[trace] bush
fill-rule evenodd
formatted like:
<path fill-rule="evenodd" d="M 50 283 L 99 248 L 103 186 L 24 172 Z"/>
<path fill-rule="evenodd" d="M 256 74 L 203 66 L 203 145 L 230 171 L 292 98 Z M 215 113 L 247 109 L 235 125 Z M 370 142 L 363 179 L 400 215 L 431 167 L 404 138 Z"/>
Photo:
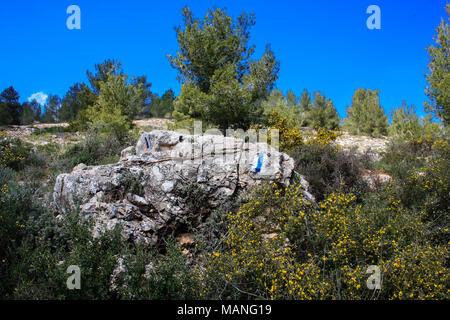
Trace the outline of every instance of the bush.
<path fill-rule="evenodd" d="M 248 203 L 242 206 L 237 212 L 228 214 L 227 233 L 223 238 L 222 246 L 211 252 L 205 265 L 207 270 L 200 275 L 205 288 L 202 293 L 205 297 L 224 299 L 228 298 L 315 299 L 448 299 L 449 268 L 447 262 L 450 256 L 446 244 L 433 244 L 429 236 L 429 226 L 423 213 L 405 207 L 390 186 L 378 192 L 370 194 L 361 202 L 351 193 L 334 193 L 316 205 L 304 201 L 299 184 L 282 190 L 274 185 L 263 187 L 255 193 Z M 382 273 L 381 289 L 370 290 L 365 286 L 369 276 L 366 271 L 370 265 L 378 265 Z"/>
<path fill-rule="evenodd" d="M 168 243 L 164 257 L 153 248 L 141 245 L 134 246 L 122 237 L 120 228 L 105 232 L 95 239 L 92 235 L 93 222 L 82 218 L 78 212 L 66 213 L 62 219 L 57 219 L 53 213 L 36 204 L 33 198 L 35 191 L 31 186 L 21 185 L 9 180 L 1 188 L 0 201 L 0 299 L 106 299 L 125 298 L 148 299 L 186 299 L 197 297 L 198 288 L 184 256 L 173 242 Z M 69 276 L 66 272 L 69 265 L 78 265 L 81 271 L 81 290 L 69 290 L 65 284 Z M 124 271 L 112 282 L 120 257 L 126 257 Z M 6 176 L 14 177 L 13 171 L 1 167 Z M 149 271 L 144 267 L 150 265 L 154 267 Z"/>
<path fill-rule="evenodd" d="M 394 139 L 398 141 L 407 141 L 412 140 L 425 139 L 431 135 L 437 137 L 441 135 L 442 131 L 439 124 L 432 121 L 431 115 L 427 115 L 424 119 L 420 119 L 415 112 L 414 106 L 408 106 L 404 101 L 402 106 L 393 111 L 392 116 L 392 125 L 388 129 L 389 135 Z"/>
<path fill-rule="evenodd" d="M 17 138 L 13 138 L 9 136 L 4 132 L 0 132 L 0 167 L 9 167 L 15 170 L 21 169 L 25 164 L 31 152 L 31 147 Z"/>
<path fill-rule="evenodd" d="M 69 147 L 65 153 L 61 157 L 64 163 L 64 167 L 68 170 L 72 169 L 76 165 L 82 163 L 89 165 L 94 165 L 112 163 L 117 162 L 121 151 L 128 146 L 134 145 L 137 139 L 137 131 L 133 131 L 123 138 L 119 139 L 113 135 L 111 136 L 100 135 L 96 130 L 88 130 L 86 140 L 82 142 Z"/>
<path fill-rule="evenodd" d="M 178 195 L 183 198 L 187 206 L 193 215 L 200 215 L 209 208 L 208 202 L 209 196 L 208 192 L 198 183 L 192 183 L 181 187 L 177 192 Z"/>
<path fill-rule="evenodd" d="M 356 90 L 352 99 L 352 106 L 347 108 L 347 112 L 348 118 L 346 119 L 345 126 L 350 133 L 360 135 L 380 136 L 387 134 L 388 123 L 387 118 L 382 107 L 380 106 L 379 97 L 379 90 L 364 89 L 360 88 Z"/>
<path fill-rule="evenodd" d="M 17 254 L 23 240 L 26 236 L 26 228 L 28 225 L 28 219 L 37 213 L 32 197 L 33 191 L 29 186 L 21 186 L 10 180 L 4 181 L 0 187 L 0 241 L 0 296 L 2 297 L 7 294 L 11 294 L 14 286 L 14 279 L 9 276 L 14 270 L 18 259 Z"/>
<path fill-rule="evenodd" d="M 354 151 L 343 151 L 336 147 L 334 141 L 339 134 L 335 132 L 324 129 L 318 128 L 316 135 L 306 141 L 305 144 L 298 146 L 291 154 L 295 161 L 295 170 L 306 177 L 304 178 L 309 182 L 312 194 L 316 197 L 317 200 L 321 200 L 329 194 L 338 190 L 345 192 L 354 191 L 358 196 L 367 190 L 367 186 L 362 177 L 362 172 L 365 166 L 370 165 L 365 161 L 364 156 L 357 155 Z"/>
<path fill-rule="evenodd" d="M 198 283 L 188 265 L 187 266 L 186 256 L 182 254 L 180 248 L 176 246 L 173 239 L 168 241 L 165 254 L 162 256 L 153 250 L 142 247 L 137 248 L 136 255 L 129 255 L 126 260 L 127 271 L 122 274 L 119 281 L 122 284 L 119 290 L 119 297 L 126 299 L 178 299 L 176 300 L 198 298 Z"/>

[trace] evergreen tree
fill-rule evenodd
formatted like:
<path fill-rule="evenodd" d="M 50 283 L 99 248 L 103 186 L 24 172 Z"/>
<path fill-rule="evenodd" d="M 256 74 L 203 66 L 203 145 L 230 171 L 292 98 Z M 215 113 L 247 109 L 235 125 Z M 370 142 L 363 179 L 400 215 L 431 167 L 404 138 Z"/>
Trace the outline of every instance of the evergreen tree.
<path fill-rule="evenodd" d="M 311 97 L 309 93 L 306 88 L 305 88 L 302 93 L 301 98 L 300 96 L 299 106 L 301 109 L 301 126 L 303 127 L 307 127 L 311 125 L 311 121 L 309 121 L 308 114 L 310 112 L 311 102 Z"/>
<path fill-rule="evenodd" d="M 121 62 L 117 61 L 113 59 L 106 59 L 103 63 L 95 64 L 95 73 L 90 72 L 89 70 L 86 72 L 88 80 L 91 86 L 91 88 L 95 95 L 99 96 L 100 86 L 101 82 L 106 82 L 111 75 L 123 74 L 122 66 Z"/>
<path fill-rule="evenodd" d="M 41 117 L 42 109 L 41 105 L 35 100 L 32 100 L 29 104 L 29 105 L 33 112 L 33 121 L 40 121 Z"/>
<path fill-rule="evenodd" d="M 174 110 L 175 92 L 171 89 L 169 89 L 163 94 L 161 98 L 157 95 L 153 100 L 151 106 L 151 112 L 152 116 L 162 118 L 166 118 L 171 117 L 172 113 Z"/>
<path fill-rule="evenodd" d="M 311 103 L 311 97 L 306 88 L 305 88 L 302 93 L 299 104 L 300 104 L 300 107 L 303 108 L 304 111 L 309 111 Z"/>
<path fill-rule="evenodd" d="M 22 104 L 21 111 L 22 109 L 21 115 L 21 119 L 20 123 L 23 125 L 27 125 L 32 124 L 35 118 L 34 110 L 29 102 L 25 102 Z M 35 100 L 32 101 L 35 102 Z"/>
<path fill-rule="evenodd" d="M 132 123 L 132 121 L 139 111 L 142 104 L 143 88 L 142 84 L 134 79 L 128 82 L 128 76 L 122 73 L 114 74 L 111 70 L 104 81 L 99 81 L 99 94 L 95 104 L 89 107 L 85 112 L 87 123 L 90 128 L 104 136 L 113 137 L 121 142 L 127 135 Z"/>
<path fill-rule="evenodd" d="M 61 98 L 56 95 L 51 95 L 51 93 L 48 97 L 47 102 L 44 107 L 44 113 L 41 119 L 42 122 L 47 123 L 52 123 L 57 122 L 59 121 L 58 116 L 59 111 L 61 107 Z"/>
<path fill-rule="evenodd" d="M 70 87 L 68 91 L 63 98 L 61 108 L 59 112 L 59 117 L 60 121 L 71 121 L 75 119 L 80 111 L 87 108 L 89 104 L 94 102 L 90 101 L 83 98 L 83 94 L 86 95 L 86 91 L 90 91 L 89 87 L 83 83 L 76 83 Z"/>
<path fill-rule="evenodd" d="M 179 73 L 178 78 L 182 83 L 181 93 L 175 104 L 173 115 L 178 123 L 188 122 L 193 118 L 199 118 L 223 128 L 233 127 L 248 128 L 251 123 L 258 121 L 262 113 L 261 103 L 270 93 L 278 76 L 279 64 L 268 45 L 264 54 L 260 60 L 250 60 L 255 48 L 248 45 L 250 37 L 249 29 L 255 24 L 254 16 L 243 13 L 234 20 L 221 9 L 209 10 L 202 22 L 194 16 L 187 6 L 182 12 L 183 16 L 184 28 L 176 27 L 179 50 L 176 56 L 168 55 L 170 63 Z"/>
<path fill-rule="evenodd" d="M 340 119 L 336 109 L 331 99 L 326 97 L 323 93 L 323 95 L 317 90 L 314 94 L 314 99 L 313 103 L 309 105 L 307 115 L 307 122 L 309 126 L 314 127 L 319 127 L 331 130 L 338 130 L 339 126 Z"/>
<path fill-rule="evenodd" d="M 120 108 L 120 112 L 115 110 L 114 112 L 126 117 L 126 121 L 130 123 L 139 115 L 149 108 L 152 96 L 150 89 L 151 83 L 147 82 L 147 78 L 144 76 L 129 79 L 129 76 L 123 72 L 121 62 L 109 59 L 102 63 L 95 65 L 95 72 L 87 71 L 87 76 L 89 81 L 90 87 L 86 85 L 81 85 L 81 89 L 74 100 L 79 99 L 79 105 L 81 109 L 79 110 L 75 120 L 71 121 L 71 128 L 74 130 L 86 130 L 93 123 L 95 115 L 105 106 L 116 106 Z M 103 91 L 103 101 L 99 101 Z"/>
<path fill-rule="evenodd" d="M 9 125 L 13 123 L 13 119 L 10 113 L 10 110 L 7 104 L 3 102 L 0 101 L 0 125 Z"/>
<path fill-rule="evenodd" d="M 352 99 L 352 106 L 347 108 L 347 118 L 345 122 L 345 126 L 348 131 L 353 134 L 375 136 L 386 135 L 387 133 L 388 124 L 387 117 L 383 109 L 380 105 L 379 96 L 379 90 L 373 90 L 360 88 L 356 90 Z"/>
<path fill-rule="evenodd" d="M 304 116 L 302 108 L 300 108 L 299 98 L 290 90 L 287 93 L 285 97 L 280 90 L 273 90 L 268 98 L 263 102 L 264 114 L 269 116 L 273 110 L 277 111 L 279 114 L 285 118 L 292 120 L 292 123 L 297 127 L 303 126 L 304 122 Z"/>
<path fill-rule="evenodd" d="M 146 115 L 150 116 L 150 109 L 151 107 L 154 94 L 151 91 L 151 83 L 147 81 L 147 77 L 145 76 L 139 76 L 141 77 L 137 77 L 136 81 L 142 88 L 141 96 L 140 101 L 140 106 L 137 108 L 139 109 L 138 113 L 140 117 L 146 117 Z"/>
<path fill-rule="evenodd" d="M 426 78 L 428 85 L 425 91 L 430 101 L 431 102 L 425 104 L 426 109 L 432 112 L 446 124 L 450 123 L 450 26 L 449 24 L 450 18 L 447 18 L 447 23 L 443 18 L 440 25 L 437 29 L 437 33 L 434 38 L 436 45 L 427 48 L 430 59 L 428 67 L 428 71 Z M 450 4 L 447 4 L 447 12 L 450 16 Z"/>
<path fill-rule="evenodd" d="M 429 135 L 438 135 L 442 133 L 440 125 L 432 121 L 432 117 L 430 113 L 422 119 L 417 116 L 415 107 L 411 105 L 407 105 L 404 100 L 401 107 L 399 107 L 392 112 L 392 123 L 388 129 L 388 133 L 392 138 L 403 141 L 407 140 L 424 138 Z"/>
<path fill-rule="evenodd" d="M 19 101 L 20 97 L 18 92 L 11 86 L 4 90 L 0 94 L 0 115 L 2 115 L 1 124 L 7 125 L 12 124 L 20 124 L 21 105 Z"/>

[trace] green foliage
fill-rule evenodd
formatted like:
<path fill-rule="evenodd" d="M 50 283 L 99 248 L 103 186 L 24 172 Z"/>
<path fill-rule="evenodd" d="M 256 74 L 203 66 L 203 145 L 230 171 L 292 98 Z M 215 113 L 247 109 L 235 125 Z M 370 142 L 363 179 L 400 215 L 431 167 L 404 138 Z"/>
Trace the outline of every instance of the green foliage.
<path fill-rule="evenodd" d="M 392 116 L 392 124 L 388 127 L 389 136 L 395 139 L 402 141 L 416 140 L 420 138 L 423 139 L 429 135 L 437 136 L 443 133 L 438 123 L 432 121 L 431 115 L 428 115 L 421 120 L 417 115 L 414 106 L 409 106 L 403 101 L 402 106 L 393 111 Z"/>
<path fill-rule="evenodd" d="M 70 110 L 75 109 L 79 110 L 75 120 L 71 122 L 71 130 L 86 130 L 90 127 L 94 127 L 98 130 L 107 135 L 115 135 L 120 139 L 124 137 L 131 126 L 131 122 L 140 114 L 148 109 L 152 95 L 150 91 L 151 83 L 147 83 L 147 78 L 144 76 L 129 79 L 129 76 L 123 72 L 121 63 L 113 60 L 107 60 L 102 63 L 95 65 L 95 74 L 87 70 L 87 74 L 91 87 L 82 85 L 77 88 L 73 86 L 67 97 L 67 107 L 63 111 L 64 117 L 69 117 L 73 112 Z"/>
<path fill-rule="evenodd" d="M 123 74 L 122 63 L 113 59 L 106 59 L 105 61 L 99 64 L 95 64 L 94 69 L 95 69 L 95 73 L 88 71 L 86 73 L 89 82 L 91 86 L 91 90 L 92 90 L 94 94 L 98 96 L 100 92 L 100 87 L 101 83 L 106 82 L 111 75 L 116 75 Z"/>
<path fill-rule="evenodd" d="M 61 99 L 56 95 L 49 95 L 47 99 L 47 101 L 44 107 L 44 114 L 42 115 L 41 122 L 48 123 L 52 123 L 57 122 L 59 121 L 58 114 L 61 107 Z"/>
<path fill-rule="evenodd" d="M 10 273 L 15 272 L 15 263 L 18 258 L 16 255 L 20 247 L 22 240 L 26 237 L 25 226 L 29 217 L 37 212 L 33 203 L 32 194 L 32 189 L 27 186 L 24 187 L 11 180 L 6 181 L 4 176 L 0 189 L 0 254 L 0 284 L 0 296 L 3 297 L 7 294 L 12 292 L 16 279 L 10 277 Z M 4 167 L 1 172 L 5 172 Z M 11 172 L 10 177 L 12 178 Z"/>
<path fill-rule="evenodd" d="M 436 44 L 427 48 L 429 56 L 429 63 L 426 78 L 428 85 L 425 91 L 430 101 L 431 102 L 425 104 L 426 108 L 431 111 L 447 125 L 450 121 L 450 39 L 450 27 L 449 23 L 450 19 L 448 17 L 446 22 L 443 18 L 440 25 L 437 29 L 437 33 L 434 39 Z M 450 12 L 450 4 L 447 4 L 447 11 Z"/>
<path fill-rule="evenodd" d="M 271 94 L 263 103 L 264 113 L 269 115 L 275 110 L 283 117 L 290 120 L 294 126 L 298 128 L 303 127 L 320 127 L 331 130 L 335 130 L 339 128 L 339 124 L 340 120 L 336 109 L 330 98 L 327 98 L 318 91 L 314 92 L 314 101 L 311 103 L 311 96 L 305 88 L 299 100 L 290 89 L 284 97 L 280 90 L 274 90 Z"/>
<path fill-rule="evenodd" d="M 157 95 L 154 96 L 151 103 L 151 107 L 150 111 L 152 116 L 154 117 L 163 118 L 168 118 L 172 117 L 172 113 L 174 110 L 175 92 L 171 89 L 169 89 L 163 94 L 161 98 Z"/>
<path fill-rule="evenodd" d="M 118 290 L 121 298 L 128 299 L 161 299 L 165 300 L 170 299 L 193 299 L 198 297 L 199 286 L 198 281 L 194 276 L 186 262 L 186 258 L 181 252 L 180 248 L 176 246 L 173 240 L 169 240 L 166 246 L 166 251 L 164 255 L 160 256 L 153 250 L 139 246 L 136 251 L 136 255 L 127 256 L 126 263 L 128 271 L 120 275 L 118 282 L 122 284 Z"/>
<path fill-rule="evenodd" d="M 19 102 L 20 95 L 12 86 L 7 88 L 0 93 L 0 125 L 20 124 L 20 112 L 21 112 L 20 108 L 21 106 Z"/>
<path fill-rule="evenodd" d="M 379 97 L 379 90 L 364 89 L 360 88 L 356 90 L 352 99 L 352 103 L 351 107 L 347 107 L 347 115 L 348 117 L 345 122 L 345 127 L 350 133 L 360 135 L 379 136 L 387 134 L 388 123 L 387 118 L 382 107 L 380 106 Z"/>
<path fill-rule="evenodd" d="M 197 183 L 192 183 L 194 184 L 189 184 L 180 188 L 177 192 L 178 195 L 184 199 L 187 206 L 190 211 L 194 214 L 201 214 L 209 207 L 208 202 L 209 194 L 201 185 Z"/>
<path fill-rule="evenodd" d="M 261 101 L 270 93 L 278 76 L 279 64 L 268 46 L 260 60 L 249 60 L 254 51 L 254 46 L 248 47 L 249 36 L 249 28 L 254 25 L 254 16 L 244 13 L 237 17 L 235 21 L 222 9 L 209 10 L 203 21 L 194 17 L 190 10 L 187 6 L 183 11 L 184 30 L 180 27 L 176 27 L 177 37 L 180 48 L 176 56 L 168 55 L 171 65 L 180 72 L 178 79 L 183 82 L 180 95 L 175 105 L 173 116 L 176 121 L 186 124 L 193 118 L 199 118 L 203 121 L 217 125 L 221 129 L 236 127 L 246 129 L 262 115 Z"/>
<path fill-rule="evenodd" d="M 0 134 L 0 167 L 8 167 L 17 170 L 22 169 L 28 160 L 31 152 L 31 147 L 18 138 L 13 138 L 2 132 Z"/>
<path fill-rule="evenodd" d="M 387 171 L 394 176 L 394 181 L 395 193 L 405 206 L 413 210 L 420 211 L 426 221 L 430 223 L 430 234 L 435 239 L 440 239 L 440 243 L 447 243 L 450 241 L 449 236 L 444 230 L 449 224 L 450 201 L 449 197 L 450 179 L 450 141 L 446 139 L 435 138 L 431 135 L 425 139 L 411 140 L 404 142 L 393 142 L 383 158 L 380 165 Z"/>
<path fill-rule="evenodd" d="M 65 95 L 62 100 L 61 108 L 60 108 L 58 117 L 60 121 L 72 121 L 76 119 L 78 114 L 81 110 L 85 110 L 88 106 L 93 104 L 95 100 L 95 97 L 93 93 L 87 85 L 83 83 L 76 83 L 70 87 L 68 92 Z"/>
<path fill-rule="evenodd" d="M 181 26 L 176 27 L 177 38 L 179 45 L 179 50 L 176 56 L 168 55 L 169 60 L 171 64 L 179 73 L 179 80 L 185 83 L 192 83 L 203 92 L 208 93 L 210 89 L 212 78 L 218 69 L 228 64 L 236 64 L 237 71 L 240 79 L 242 78 L 249 68 L 249 60 L 254 51 L 254 46 L 249 47 L 248 44 L 250 37 L 249 30 L 255 23 L 255 19 L 253 14 L 249 15 L 243 12 L 234 22 L 224 9 L 209 9 L 203 21 L 194 17 L 189 7 L 185 7 L 182 11 L 184 28 L 184 31 Z"/>
<path fill-rule="evenodd" d="M 312 127 L 319 127 L 324 128 L 330 130 L 335 130 L 339 129 L 339 124 L 340 120 L 336 109 L 331 99 L 321 94 L 317 90 L 314 94 L 314 100 L 312 104 L 308 106 L 307 121 L 308 125 Z"/>
<path fill-rule="evenodd" d="M 135 137 L 129 134 L 122 139 L 118 139 L 115 135 L 104 135 L 93 129 L 90 129 L 87 134 L 87 138 L 80 143 L 70 146 L 60 157 L 63 162 L 63 167 L 70 171 L 75 165 L 82 163 L 89 165 L 96 165 L 117 162 L 118 160 L 118 156 L 123 149 L 129 145 L 133 145 L 135 141 Z"/>
<path fill-rule="evenodd" d="M 92 222 L 84 219 L 76 212 L 65 214 L 63 219 L 58 219 L 52 214 L 33 202 L 33 189 L 29 186 L 21 186 L 9 180 L 7 185 L 1 188 L 0 199 L 1 203 L 0 210 L 0 293 L 0 299 L 112 299 L 116 298 L 135 299 L 189 299 L 197 296 L 198 288 L 197 282 L 179 249 L 173 242 L 169 242 L 164 256 L 159 255 L 154 248 L 142 245 L 133 246 L 122 238 L 120 228 L 105 232 L 96 238 L 92 238 Z M 81 276 L 81 290 L 68 290 L 65 284 L 69 275 L 65 272 L 70 264 L 80 266 Z M 124 270 L 116 275 L 113 274 L 119 263 L 119 258 L 123 258 L 125 266 Z"/>
<path fill-rule="evenodd" d="M 23 125 L 27 125 L 31 124 L 35 121 L 39 121 L 41 116 L 41 107 L 37 101 L 35 100 L 34 100 L 30 102 L 25 102 L 22 104 L 21 115 L 21 119 L 20 123 Z"/>
<path fill-rule="evenodd" d="M 112 74 L 110 71 L 106 81 L 99 81 L 98 86 L 99 94 L 95 104 L 89 107 L 82 114 L 86 119 L 90 129 L 103 139 L 115 139 L 120 142 L 125 140 L 132 125 L 132 121 L 137 114 L 141 105 L 143 96 L 143 85 L 134 79 L 130 82 L 127 81 L 127 75 L 121 74 Z"/>
<path fill-rule="evenodd" d="M 280 90 L 273 90 L 270 95 L 262 104 L 262 106 L 264 109 L 264 114 L 270 116 L 273 110 L 277 111 L 281 116 L 292 121 L 294 126 L 298 128 L 306 126 L 307 122 L 305 108 L 303 108 L 298 100 L 299 100 L 292 91 L 289 90 L 285 97 Z"/>
<path fill-rule="evenodd" d="M 236 212 L 228 212 L 226 221 L 227 231 L 222 239 L 222 245 L 210 253 L 206 270 L 199 278 L 205 283 L 202 295 L 209 298 L 230 299 L 433 299 L 448 299 L 448 265 L 449 251 L 445 243 L 437 244 L 432 242 L 428 236 L 429 227 L 422 214 L 404 207 L 390 187 L 367 196 L 362 202 L 350 193 L 333 193 L 315 206 L 304 200 L 299 184 L 281 189 L 275 185 L 263 187 L 254 194 L 249 201 Z M 367 276 L 366 271 L 369 265 L 379 265 L 382 275 L 381 290 L 369 290 L 366 286 Z"/>
<path fill-rule="evenodd" d="M 291 154 L 295 161 L 295 170 L 304 176 L 306 180 L 310 183 L 311 192 L 317 200 L 321 200 L 329 194 L 338 190 L 344 192 L 348 192 L 353 191 L 356 195 L 360 195 L 367 191 L 367 187 L 361 176 L 364 168 L 369 165 L 368 161 L 361 156 L 352 151 L 345 151 L 339 150 L 333 142 L 337 135 L 330 131 L 326 132 L 322 130 L 324 132 L 314 139 L 311 139 L 304 144 L 298 146 Z"/>

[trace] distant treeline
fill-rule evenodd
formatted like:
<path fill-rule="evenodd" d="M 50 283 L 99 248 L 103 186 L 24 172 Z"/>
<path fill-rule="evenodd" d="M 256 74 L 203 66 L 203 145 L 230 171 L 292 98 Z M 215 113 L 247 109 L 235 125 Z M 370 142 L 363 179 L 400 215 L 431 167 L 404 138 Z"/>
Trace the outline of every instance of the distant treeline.
<path fill-rule="evenodd" d="M 275 87 L 280 65 L 269 45 L 259 60 L 252 58 L 256 47 L 250 44 L 250 29 L 255 23 L 255 16 L 244 12 L 233 20 L 224 9 L 210 9 L 204 19 L 196 18 L 188 7 L 182 9 L 183 25 L 175 28 L 179 47 L 176 55 L 167 55 L 171 66 L 178 71 L 178 79 L 181 83 L 181 92 L 177 98 L 171 88 L 160 97 L 150 91 L 151 85 L 146 76 L 130 77 L 124 73 L 120 61 L 108 60 L 96 65 L 94 72 L 87 71 L 87 83 L 75 83 L 62 98 L 50 94 L 41 115 L 41 105 L 35 101 L 19 103 L 19 95 L 11 86 L 0 94 L 0 125 L 29 124 L 34 121 L 49 122 L 69 121 L 74 130 L 86 130 L 94 125 L 99 130 L 125 131 L 135 118 L 162 117 L 174 117 L 175 128 L 192 126 L 194 120 L 201 120 L 209 126 L 221 129 L 232 128 L 247 129 L 255 125 L 270 125 L 270 114 L 275 111 L 294 123 L 296 127 L 319 127 L 331 130 L 345 129 L 354 134 L 381 136 L 389 134 L 404 135 L 411 131 L 433 132 L 447 125 L 450 120 L 450 78 L 448 46 L 449 41 L 448 24 L 443 20 L 435 36 L 436 45 L 428 48 L 430 60 L 426 77 L 429 86 L 424 89 L 430 101 L 424 104 L 428 115 L 421 120 L 416 114 L 414 106 L 408 106 L 405 101 L 390 114 L 392 126 L 389 122 L 388 117 L 380 103 L 378 90 L 359 88 L 355 90 L 350 106 L 346 107 L 347 118 L 341 119 L 332 100 L 319 91 L 315 91 L 312 95 L 305 89 L 299 97 L 289 90 L 285 95 Z M 433 115 L 442 122 L 442 127 L 434 121 Z"/>
<path fill-rule="evenodd" d="M 4 89 L 0 95 L 0 125 L 27 125 L 35 122 L 50 123 L 75 121 L 82 110 L 86 110 L 89 106 L 94 104 L 99 94 L 100 85 L 100 81 L 106 80 L 107 73 L 111 69 L 116 68 L 121 65 L 111 60 L 107 60 L 102 64 L 95 66 L 97 72 L 94 75 L 87 71 L 89 85 L 78 82 L 71 86 L 67 92 L 62 98 L 57 95 L 51 94 L 48 96 L 44 105 L 40 105 L 37 100 L 33 100 L 20 103 L 20 96 L 13 86 Z M 169 88 L 161 97 L 156 93 L 150 91 L 151 84 L 144 75 L 131 80 L 143 87 L 139 97 L 136 97 L 136 113 L 133 118 L 148 118 L 153 117 L 164 118 L 168 118 L 172 116 L 175 94 L 173 90 Z"/>

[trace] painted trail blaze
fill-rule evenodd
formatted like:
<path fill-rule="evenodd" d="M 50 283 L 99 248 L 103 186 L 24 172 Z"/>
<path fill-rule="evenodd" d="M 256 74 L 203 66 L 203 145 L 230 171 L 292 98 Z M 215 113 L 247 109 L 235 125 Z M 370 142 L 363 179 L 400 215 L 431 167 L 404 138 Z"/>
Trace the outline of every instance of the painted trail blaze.
<path fill-rule="evenodd" d="M 258 154 L 258 158 L 256 167 L 255 168 L 255 172 L 258 173 L 262 170 L 261 169 L 263 162 L 264 154 Z"/>

